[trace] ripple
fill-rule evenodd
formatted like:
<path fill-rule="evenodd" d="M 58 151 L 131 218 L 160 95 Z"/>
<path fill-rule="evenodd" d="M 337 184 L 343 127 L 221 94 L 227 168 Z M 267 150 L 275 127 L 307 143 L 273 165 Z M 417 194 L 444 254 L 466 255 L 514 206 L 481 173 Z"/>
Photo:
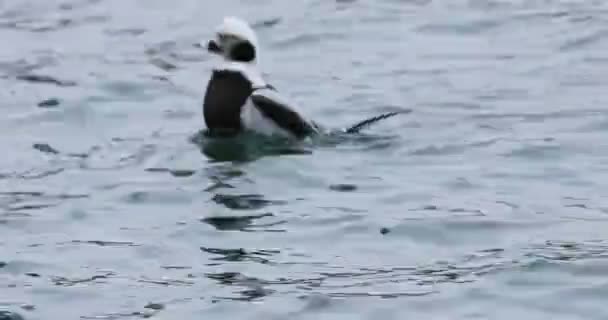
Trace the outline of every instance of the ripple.
<path fill-rule="evenodd" d="M 9 19 L 9 21 L 0 21 L 0 28 L 7 29 L 11 29 L 32 32 L 38 33 L 47 32 L 56 32 L 65 29 L 93 23 L 103 23 L 109 20 L 108 16 L 96 15 L 79 17 L 78 19 L 63 17 L 53 19 L 33 18 L 28 18 L 24 17 L 13 19 Z"/>
<path fill-rule="evenodd" d="M 139 36 L 147 32 L 147 30 L 142 28 L 123 28 L 121 29 L 113 29 L 105 30 L 105 33 L 111 36 L 132 36 L 134 37 Z"/>
<path fill-rule="evenodd" d="M 260 209 L 266 207 L 270 205 L 278 205 L 285 204 L 285 201 L 268 200 L 264 199 L 264 195 L 252 194 L 235 195 L 223 194 L 215 194 L 212 199 L 215 203 L 223 205 L 229 209 L 238 210 L 255 210 Z"/>
<path fill-rule="evenodd" d="M 115 274 L 111 272 L 108 273 L 84 278 L 69 278 L 61 276 L 55 276 L 51 277 L 51 281 L 57 286 L 69 287 L 85 283 L 98 283 L 102 282 Z"/>
<path fill-rule="evenodd" d="M 324 32 L 322 33 L 315 33 L 299 34 L 282 39 L 273 41 L 272 48 L 280 49 L 289 48 L 293 48 L 315 44 L 321 43 L 321 41 L 334 40 L 342 40 L 346 38 L 345 34 L 334 32 Z"/>
<path fill-rule="evenodd" d="M 37 143 L 33 145 L 33 148 L 41 152 L 51 154 L 59 154 L 59 152 L 48 144 L 46 143 Z"/>
<path fill-rule="evenodd" d="M 87 194 L 48 194 L 41 192 L 25 192 L 15 191 L 13 192 L 0 192 L 0 208 L 7 210 L 0 217 L 14 219 L 31 217 L 31 213 L 35 211 L 43 211 L 50 208 L 59 206 L 61 204 L 69 200 L 85 199 L 89 197 Z"/>
<path fill-rule="evenodd" d="M 81 158 L 79 165 L 80 169 L 93 170 L 100 170 L 104 171 L 120 169 L 123 168 L 138 167 L 144 164 L 147 160 L 156 155 L 158 146 L 154 144 L 141 144 L 130 141 L 120 141 L 123 139 L 114 139 L 114 142 L 107 147 L 95 146 L 89 149 Z M 116 155 L 116 151 L 128 149 L 127 154 L 120 153 Z"/>
<path fill-rule="evenodd" d="M 168 61 L 158 57 L 150 59 L 150 63 L 155 66 L 162 70 L 167 72 L 175 70 L 179 68 L 174 64 Z"/>
<path fill-rule="evenodd" d="M 60 105 L 61 103 L 59 99 L 55 98 L 50 98 L 43 100 L 38 103 L 37 106 L 41 108 L 54 108 Z"/>
<path fill-rule="evenodd" d="M 48 75 L 24 74 L 26 75 L 18 75 L 16 79 L 20 80 L 33 83 L 52 84 L 61 87 L 69 87 L 76 86 L 76 82 L 67 80 L 60 80 Z"/>
<path fill-rule="evenodd" d="M 275 18 L 259 21 L 252 24 L 252 28 L 258 30 L 258 29 L 271 28 L 281 23 L 282 19 L 280 17 L 276 17 L 278 18 Z"/>
<path fill-rule="evenodd" d="M 558 158 L 563 157 L 564 148 L 558 145 L 524 145 L 505 154 L 502 156 L 508 157 L 512 157 L 516 158 L 519 157 L 529 159 L 545 159 L 550 158 L 554 159 Z"/>
<path fill-rule="evenodd" d="M 423 33 L 439 34 L 444 33 L 469 34 L 478 34 L 492 30 L 502 26 L 503 22 L 493 19 L 483 19 L 485 20 L 469 21 L 458 23 L 432 24 L 428 24 L 420 26 L 415 30 Z"/>
<path fill-rule="evenodd" d="M 211 254 L 217 255 L 221 256 L 209 259 L 215 261 L 242 262 L 245 261 L 249 261 L 264 264 L 273 264 L 269 258 L 274 255 L 279 253 L 281 251 L 273 250 L 253 250 L 249 252 L 243 248 L 235 249 L 228 249 L 214 248 L 200 247 L 201 251 Z"/>
<path fill-rule="evenodd" d="M 80 240 L 74 240 L 70 243 L 79 244 L 88 244 L 95 245 L 103 247 L 112 246 L 110 247 L 135 246 L 139 246 L 132 242 L 115 241 L 93 240 L 88 240 L 84 241 Z"/>
<path fill-rule="evenodd" d="M 486 148 L 495 144 L 501 141 L 503 139 L 495 138 L 494 139 L 482 140 L 459 144 L 447 144 L 439 146 L 432 145 L 419 148 L 409 152 L 411 155 L 420 156 L 430 156 L 447 155 L 460 154 L 464 152 L 468 151 L 472 148 Z"/>
<path fill-rule="evenodd" d="M 607 3 L 600 1 L 501 1 L 497 0 L 409 1 L 215 2 L 211 7 L 197 0 L 165 1 L 74 0 L 0 1 L 0 34 L 5 42 L 0 59 L 3 107 L 0 146 L 7 153 L 0 164 L 0 309 L 13 308 L 29 318 L 132 319 L 140 318 L 213 319 L 436 318 L 602 318 L 608 252 L 605 238 L 608 210 L 602 191 L 607 177 L 605 72 L 608 56 L 604 50 Z M 327 133 L 302 142 L 247 136 L 232 139 L 205 135 L 201 110 L 205 84 L 217 59 L 191 44 L 209 38 L 224 12 L 246 17 L 258 32 L 265 79 L 296 94 L 305 112 L 327 124 Z M 404 105 L 416 111 L 353 135 L 344 134 L 340 127 L 379 113 L 403 110 Z"/>
<path fill-rule="evenodd" d="M 188 287 L 193 285 L 194 283 L 195 282 L 191 281 L 176 279 L 149 279 L 143 278 L 145 279 L 139 279 L 138 282 L 158 285 L 165 286 L 184 286 Z"/>
<path fill-rule="evenodd" d="M 80 10 L 78 9 L 88 8 L 97 4 L 101 3 L 103 0 L 76 0 L 72 1 L 65 1 L 59 4 L 58 8 L 61 10 L 65 11 Z"/>
<path fill-rule="evenodd" d="M 214 299 L 225 300 L 230 300 L 253 301 L 267 296 L 270 294 L 274 293 L 274 290 L 265 289 L 263 285 L 267 282 L 257 278 L 247 277 L 239 273 L 217 273 L 215 274 L 207 274 L 208 278 L 215 280 L 224 285 L 239 286 L 246 287 L 246 289 L 239 292 L 241 296 L 237 297 L 221 297 L 215 296 Z"/>
<path fill-rule="evenodd" d="M 355 185 L 351 184 L 333 184 L 329 186 L 330 190 L 341 192 L 350 192 L 355 191 L 359 188 Z"/>
<path fill-rule="evenodd" d="M 274 215 L 270 213 L 265 214 L 241 216 L 232 216 L 210 217 L 202 219 L 201 221 L 213 226 L 218 230 L 227 231 L 236 231 L 255 232 L 259 231 L 268 232 L 283 232 L 286 230 L 276 229 L 269 229 L 271 228 L 285 223 L 285 221 L 281 221 L 265 224 L 259 224 L 255 221 L 261 219 L 268 217 L 273 217 Z"/>
<path fill-rule="evenodd" d="M 608 30 L 600 30 L 588 35 L 569 40 L 561 45 L 558 50 L 564 51 L 568 51 L 585 49 L 592 45 L 593 45 L 603 40 L 608 34 Z"/>
<path fill-rule="evenodd" d="M 574 242 L 555 240 L 547 240 L 545 243 L 532 245 L 529 252 L 525 255 L 528 257 L 533 257 L 540 258 L 545 261 L 575 261 L 599 258 L 608 258 L 608 245 L 605 244 L 603 240 L 580 242 Z"/>

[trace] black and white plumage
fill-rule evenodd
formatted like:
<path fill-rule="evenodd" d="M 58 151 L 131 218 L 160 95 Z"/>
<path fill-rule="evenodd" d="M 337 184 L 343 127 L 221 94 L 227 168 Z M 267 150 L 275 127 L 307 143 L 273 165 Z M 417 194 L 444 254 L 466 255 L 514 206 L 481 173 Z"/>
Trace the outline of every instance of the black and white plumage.
<path fill-rule="evenodd" d="M 223 58 L 222 63 L 214 68 L 206 90 L 203 105 L 204 120 L 210 134 L 231 135 L 246 131 L 250 131 L 269 136 L 276 135 L 301 139 L 321 131 L 320 126 L 308 118 L 292 103 L 288 101 L 273 87 L 266 83 L 257 67 L 258 59 L 258 42 L 255 32 L 247 23 L 236 17 L 226 17 L 223 22 L 216 31 L 216 38 L 209 41 L 206 46 L 209 52 L 219 55 Z M 399 113 L 390 113 L 364 120 L 345 130 L 346 133 L 356 133 L 363 128 L 378 121 L 392 116 Z"/>
<path fill-rule="evenodd" d="M 206 90 L 203 106 L 204 119 L 208 129 L 212 133 L 225 134 L 233 134 L 247 130 L 266 135 L 277 135 L 289 137 L 303 138 L 317 132 L 319 127 L 308 119 L 291 103 L 282 98 L 276 89 L 265 82 L 257 68 L 257 37 L 249 25 L 240 19 L 232 17 L 227 17 L 217 31 L 217 39 L 209 41 L 207 47 L 210 52 L 221 55 L 224 60 L 222 64 L 214 68 Z"/>

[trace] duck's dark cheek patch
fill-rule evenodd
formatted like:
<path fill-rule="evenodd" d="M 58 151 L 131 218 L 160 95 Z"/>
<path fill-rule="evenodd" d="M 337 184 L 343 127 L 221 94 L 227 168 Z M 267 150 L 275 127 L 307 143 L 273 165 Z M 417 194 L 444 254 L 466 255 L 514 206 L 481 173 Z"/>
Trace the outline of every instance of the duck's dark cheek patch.
<path fill-rule="evenodd" d="M 237 44 L 230 49 L 229 55 L 232 60 L 237 61 L 246 62 L 250 62 L 254 60 L 256 56 L 255 48 L 249 41 L 245 41 Z"/>
<path fill-rule="evenodd" d="M 212 53 L 218 53 L 216 54 L 222 53 L 222 49 L 221 48 L 214 40 L 210 40 L 208 43 L 207 50 Z"/>

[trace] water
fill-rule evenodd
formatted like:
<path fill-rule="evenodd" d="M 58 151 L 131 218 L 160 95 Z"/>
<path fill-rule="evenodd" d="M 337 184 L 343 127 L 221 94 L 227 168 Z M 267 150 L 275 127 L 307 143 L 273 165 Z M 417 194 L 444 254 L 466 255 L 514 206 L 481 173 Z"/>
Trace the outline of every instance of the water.
<path fill-rule="evenodd" d="M 604 297 L 608 294 L 608 204 L 603 191 L 608 186 L 607 133 L 608 5 L 605 1 L 518 1 L 460 0 L 244 1 L 76 0 L 0 0 L 0 76 L 2 109 L 0 145 L 5 154 L 0 161 L 0 310 L 12 310 L 27 319 L 130 319 L 150 316 L 160 319 L 517 319 L 607 319 Z M 224 15 L 240 15 L 254 24 L 262 45 L 261 62 L 270 82 L 300 104 L 315 120 L 337 129 L 382 112 L 412 109 L 410 114 L 394 117 L 366 130 L 362 136 L 299 146 L 251 143 L 232 148 L 196 136 L 203 127 L 201 100 L 214 59 L 192 44 L 207 40 Z"/>

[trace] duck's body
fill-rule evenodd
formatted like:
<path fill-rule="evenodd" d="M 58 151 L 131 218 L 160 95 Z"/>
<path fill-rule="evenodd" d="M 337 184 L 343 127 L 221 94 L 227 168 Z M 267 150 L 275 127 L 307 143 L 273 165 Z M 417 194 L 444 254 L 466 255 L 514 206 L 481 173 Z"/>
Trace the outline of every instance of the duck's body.
<path fill-rule="evenodd" d="M 317 131 L 317 126 L 298 112 L 295 108 L 280 97 L 276 89 L 267 83 L 248 66 L 236 63 L 223 65 L 213 70 L 206 92 L 203 105 L 203 112 L 206 125 L 210 132 L 221 134 L 237 134 L 244 131 L 250 131 L 265 135 L 274 135 L 286 137 L 303 138 Z"/>

